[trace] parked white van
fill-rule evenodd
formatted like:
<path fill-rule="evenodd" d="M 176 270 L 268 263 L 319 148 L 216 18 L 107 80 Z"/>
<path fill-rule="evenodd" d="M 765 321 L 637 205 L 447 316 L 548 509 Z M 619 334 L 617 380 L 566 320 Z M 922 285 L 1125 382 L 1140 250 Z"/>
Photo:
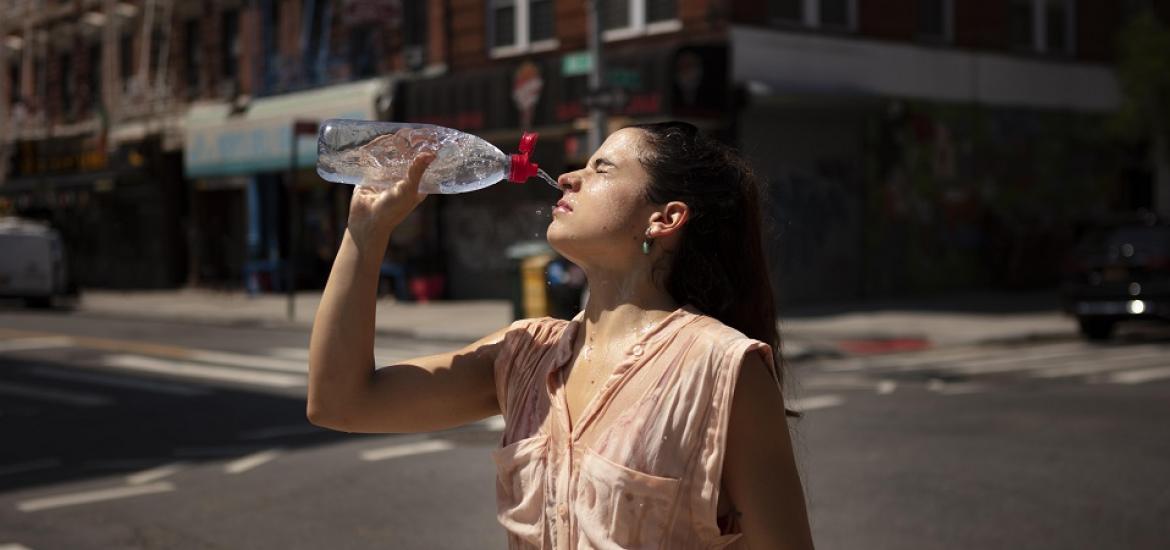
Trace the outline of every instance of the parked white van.
<path fill-rule="evenodd" d="M 33 307 L 50 307 L 61 297 L 75 297 L 76 291 L 70 280 L 61 234 L 46 223 L 11 217 L 0 217 L 0 298 L 20 298 Z"/>

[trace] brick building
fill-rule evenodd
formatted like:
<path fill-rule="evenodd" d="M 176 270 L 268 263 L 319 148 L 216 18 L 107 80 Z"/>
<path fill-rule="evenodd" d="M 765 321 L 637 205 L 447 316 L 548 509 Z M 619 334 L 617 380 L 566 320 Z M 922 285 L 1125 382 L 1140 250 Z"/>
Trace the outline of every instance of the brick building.
<path fill-rule="evenodd" d="M 259 290 L 280 288 L 279 270 L 295 244 L 301 287 L 321 285 L 344 221 L 349 190 L 317 180 L 308 139 L 292 154 L 289 131 L 294 120 L 338 116 L 437 123 L 477 133 L 509 152 L 525 129 L 541 133 L 535 158 L 550 174 L 576 168 L 587 158 L 585 2 L 560 0 L 215 0 L 198 4 L 171 0 L 7 0 L 0 26 L 0 157 L 6 167 L 0 189 L 0 206 L 55 219 L 80 251 L 83 283 L 111 286 L 244 285 Z M 1045 0 L 605 0 L 606 84 L 625 90 L 629 102 L 611 115 L 611 129 L 632 122 L 685 119 L 742 148 L 770 183 L 778 292 L 788 302 L 869 297 L 947 288 L 1045 285 L 1067 237 L 1066 222 L 1095 208 L 1125 209 L 1143 202 L 1143 177 L 1125 179 L 1135 162 L 1101 136 L 1102 121 L 1120 102 L 1112 66 L 1117 33 L 1130 12 L 1150 3 L 1167 16 L 1167 1 Z M 387 268 L 446 275 L 448 298 L 505 297 L 514 281 L 504 249 L 519 241 L 541 239 L 557 192 L 546 186 L 501 184 L 473 194 L 431 197 L 393 238 Z"/>

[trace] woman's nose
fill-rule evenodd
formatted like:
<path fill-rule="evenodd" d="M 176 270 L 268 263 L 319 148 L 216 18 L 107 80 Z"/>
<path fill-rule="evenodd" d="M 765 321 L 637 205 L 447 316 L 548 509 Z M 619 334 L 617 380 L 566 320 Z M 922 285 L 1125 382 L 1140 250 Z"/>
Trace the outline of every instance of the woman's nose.
<path fill-rule="evenodd" d="M 578 179 L 574 173 L 570 172 L 561 175 L 558 179 L 558 186 L 563 190 L 575 189 L 578 182 Z"/>

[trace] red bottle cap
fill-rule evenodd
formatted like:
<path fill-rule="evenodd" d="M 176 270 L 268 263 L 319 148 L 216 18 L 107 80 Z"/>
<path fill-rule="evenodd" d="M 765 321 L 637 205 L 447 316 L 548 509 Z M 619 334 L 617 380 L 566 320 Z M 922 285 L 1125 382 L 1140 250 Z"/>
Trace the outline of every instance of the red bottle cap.
<path fill-rule="evenodd" d="M 534 149 L 538 137 L 538 133 L 524 133 L 521 138 L 519 147 L 520 153 L 511 155 L 510 171 L 508 177 L 509 181 L 516 183 L 524 183 L 530 178 L 536 176 L 539 168 L 537 164 L 529 161 L 529 156 Z"/>

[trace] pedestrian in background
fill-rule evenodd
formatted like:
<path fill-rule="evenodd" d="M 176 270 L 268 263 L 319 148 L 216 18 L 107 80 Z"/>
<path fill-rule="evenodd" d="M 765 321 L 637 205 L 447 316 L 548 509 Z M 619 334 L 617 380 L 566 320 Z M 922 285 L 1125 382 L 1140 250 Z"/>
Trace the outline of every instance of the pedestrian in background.
<path fill-rule="evenodd" d="M 762 242 L 759 181 L 737 153 L 682 122 L 628 126 L 610 136 L 584 168 L 559 177 L 563 195 L 546 234 L 551 247 L 586 273 L 591 296 L 574 319 L 522 319 L 459 350 L 377 368 L 372 361 L 377 265 L 391 232 L 425 197 L 416 189 L 432 155 L 417 157 L 407 178 L 382 187 L 358 186 L 351 203 L 349 226 L 328 281 L 312 330 L 307 415 L 314 424 L 349 432 L 424 432 L 452 428 L 502 413 L 506 423 L 501 443 L 492 453 L 497 469 L 497 514 L 511 548 L 812 548 L 803 489 L 793 454 L 782 390 L 782 367 L 771 287 Z"/>

